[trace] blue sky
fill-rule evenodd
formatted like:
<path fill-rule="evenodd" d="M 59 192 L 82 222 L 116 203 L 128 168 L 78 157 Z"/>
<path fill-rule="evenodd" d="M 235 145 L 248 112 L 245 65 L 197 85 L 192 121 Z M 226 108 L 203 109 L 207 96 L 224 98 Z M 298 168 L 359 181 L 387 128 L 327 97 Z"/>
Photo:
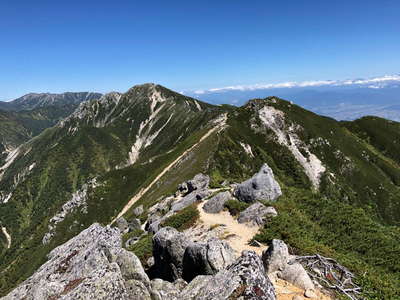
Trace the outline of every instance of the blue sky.
<path fill-rule="evenodd" d="M 124 91 L 135 84 L 146 82 L 156 82 L 178 91 L 204 89 L 230 85 L 312 80 L 340 79 L 377 76 L 388 74 L 398 74 L 400 70 L 400 1 L 374 1 L 370 0 L 334 1 L 295 0 L 291 1 L 121 1 L 21 1 L 1 0 L 0 5 L 0 100 L 15 98 L 29 92 L 95 91 L 106 92 L 113 90 Z"/>

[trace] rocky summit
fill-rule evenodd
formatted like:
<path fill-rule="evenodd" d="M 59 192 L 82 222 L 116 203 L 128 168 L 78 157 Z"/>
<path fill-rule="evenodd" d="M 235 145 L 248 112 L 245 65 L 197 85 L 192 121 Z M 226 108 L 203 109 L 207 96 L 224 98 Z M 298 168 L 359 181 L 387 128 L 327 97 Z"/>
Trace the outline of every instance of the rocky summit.
<path fill-rule="evenodd" d="M 149 83 L 132 87 L 126 93 L 113 92 L 103 95 L 93 93 L 31 94 L 0 107 L 0 295 L 1 299 L 153 299 L 275 299 L 279 300 L 306 299 L 400 299 L 400 245 L 400 124 L 373 116 L 349 122 L 341 122 L 315 114 L 276 96 L 249 100 L 244 106 L 213 105 L 177 93 L 157 84 Z"/>

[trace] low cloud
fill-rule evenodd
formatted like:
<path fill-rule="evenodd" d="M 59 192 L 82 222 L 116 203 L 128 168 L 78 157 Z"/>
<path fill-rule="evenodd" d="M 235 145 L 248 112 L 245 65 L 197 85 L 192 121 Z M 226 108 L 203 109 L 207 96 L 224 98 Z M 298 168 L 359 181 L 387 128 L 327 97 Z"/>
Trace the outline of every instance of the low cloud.
<path fill-rule="evenodd" d="M 338 80 L 305 81 L 301 82 L 289 82 L 266 84 L 242 85 L 229 86 L 218 88 L 214 88 L 206 90 L 197 90 L 192 93 L 199 95 L 209 93 L 218 93 L 230 91 L 249 91 L 266 89 L 283 88 L 311 87 L 324 86 L 337 86 L 360 85 L 364 85 L 369 88 L 383 88 L 386 84 L 396 82 L 400 83 L 400 75 L 387 75 L 385 76 L 377 77 L 366 79 Z"/>

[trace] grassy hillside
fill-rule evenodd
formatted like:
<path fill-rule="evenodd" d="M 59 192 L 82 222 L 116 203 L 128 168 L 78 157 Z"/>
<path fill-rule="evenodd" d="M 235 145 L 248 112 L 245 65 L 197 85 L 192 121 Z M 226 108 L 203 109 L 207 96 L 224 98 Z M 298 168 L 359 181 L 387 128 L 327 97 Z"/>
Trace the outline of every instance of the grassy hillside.
<path fill-rule="evenodd" d="M 58 121 L 72 113 L 77 108 L 78 104 L 71 103 L 63 105 L 42 107 L 31 110 L 13 111 L 0 111 L 0 164 L 2 166 L 7 155 L 6 150 L 14 149 L 20 145 L 28 141 L 32 138 L 38 135 L 46 129 L 55 125 Z"/>
<path fill-rule="evenodd" d="M 389 158 L 391 158 L 399 167 L 400 163 L 400 123 L 376 117 L 366 117 L 350 122 L 343 122 L 343 125 L 360 138 L 375 148 L 380 152 Z"/>

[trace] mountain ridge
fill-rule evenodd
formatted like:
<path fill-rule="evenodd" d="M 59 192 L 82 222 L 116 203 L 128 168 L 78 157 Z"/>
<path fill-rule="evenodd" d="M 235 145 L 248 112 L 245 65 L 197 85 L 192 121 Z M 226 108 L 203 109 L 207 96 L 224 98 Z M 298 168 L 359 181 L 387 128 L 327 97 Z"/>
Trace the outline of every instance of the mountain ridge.
<path fill-rule="evenodd" d="M 270 166 L 283 190 L 283 195 L 276 204 L 280 215 L 267 227 L 259 231 L 258 240 L 264 242 L 275 236 L 288 241 L 300 253 L 329 253 L 344 261 L 354 270 L 365 273 L 365 287 L 381 293 L 390 293 L 381 283 L 379 276 L 387 276 L 388 283 L 399 279 L 393 274 L 398 268 L 392 261 L 399 248 L 393 244 L 393 237 L 398 237 L 400 169 L 392 163 L 396 149 L 387 148 L 397 124 L 384 140 L 373 140 L 374 133 L 366 125 L 356 127 L 317 115 L 278 97 L 251 100 L 243 107 L 215 106 L 177 93 L 158 85 L 146 84 L 131 88 L 124 94 L 114 93 L 82 103 L 70 116 L 19 147 L 17 152 L 7 160 L 7 167 L 1 169 L 0 188 L 2 199 L 0 206 L 0 223 L 11 236 L 11 247 L 7 247 L 6 237 L 0 233 L 0 272 L 4 276 L 0 282 L 1 293 L 5 293 L 32 273 L 43 263 L 48 252 L 96 222 L 108 224 L 122 213 L 129 220 L 133 217 L 135 209 L 142 205 L 141 221 L 146 221 L 151 207 L 176 191 L 178 185 L 200 173 L 208 174 L 211 188 L 223 188 L 224 182 L 234 184 L 250 178 L 265 162 Z M 382 262 L 383 257 L 362 240 L 370 240 L 387 250 L 388 262 Z M 221 116 L 226 116 L 220 129 L 212 131 Z M 341 223 L 335 207 L 340 207 L 346 219 Z M 323 221 L 332 217 L 331 224 L 336 224 L 336 229 Z M 296 220 L 291 219 L 290 214 L 296 214 Z M 310 231 L 303 231 L 301 223 Z M 141 195 L 127 206 L 136 195 Z M 370 139 L 364 137 L 365 130 Z M 349 235 L 353 241 L 345 240 Z M 357 232 L 352 229 L 360 227 Z"/>
<path fill-rule="evenodd" d="M 17 111 L 26 110 L 31 110 L 37 108 L 41 108 L 49 106 L 58 106 L 74 104 L 79 104 L 80 102 L 98 98 L 102 96 L 102 94 L 93 92 L 65 92 L 60 94 L 54 93 L 29 93 L 13 100 L 5 102 L 0 102 L 0 109 L 7 110 Z"/>

